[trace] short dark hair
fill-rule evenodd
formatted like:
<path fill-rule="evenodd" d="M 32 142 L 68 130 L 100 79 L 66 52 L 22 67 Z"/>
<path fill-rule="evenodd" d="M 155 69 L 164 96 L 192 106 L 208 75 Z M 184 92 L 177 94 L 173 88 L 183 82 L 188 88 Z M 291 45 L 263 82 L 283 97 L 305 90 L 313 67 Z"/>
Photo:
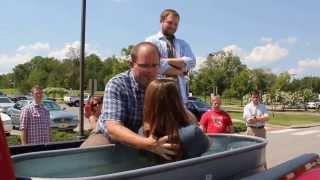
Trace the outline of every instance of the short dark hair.
<path fill-rule="evenodd" d="M 137 58 L 137 55 L 141 47 L 146 46 L 148 46 L 154 49 L 158 55 L 160 59 L 161 55 L 160 57 L 160 52 L 157 46 L 150 42 L 141 42 L 137 44 L 132 48 L 131 53 L 131 60 L 132 62 L 136 62 Z"/>
<path fill-rule="evenodd" d="M 180 18 L 180 17 L 177 11 L 173 9 L 165 9 L 160 15 L 160 22 L 163 22 L 166 18 L 167 16 L 172 15 L 178 17 L 179 20 Z"/>

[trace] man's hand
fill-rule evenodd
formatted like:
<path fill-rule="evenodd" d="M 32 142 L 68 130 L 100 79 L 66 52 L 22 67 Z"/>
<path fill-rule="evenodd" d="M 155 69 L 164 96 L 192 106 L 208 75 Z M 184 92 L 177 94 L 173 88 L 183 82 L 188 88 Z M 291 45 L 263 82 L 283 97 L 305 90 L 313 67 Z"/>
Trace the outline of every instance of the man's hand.
<path fill-rule="evenodd" d="M 150 142 L 150 148 L 146 150 L 148 150 L 154 153 L 159 155 L 165 159 L 168 160 L 172 160 L 172 156 L 171 158 L 170 156 L 176 155 L 175 149 L 176 150 L 178 145 L 174 144 L 167 143 L 168 139 L 168 136 L 161 137 L 161 138 L 157 140 L 152 136 L 152 135 L 148 137 L 148 141 Z"/>
<path fill-rule="evenodd" d="M 258 120 L 256 116 L 252 116 L 248 121 L 250 124 L 254 124 L 258 122 Z"/>
<path fill-rule="evenodd" d="M 144 137 L 132 131 L 126 127 L 122 125 L 122 123 L 118 121 L 114 120 L 108 120 L 105 124 L 110 137 L 114 140 L 128 145 L 134 147 L 138 149 L 144 149 L 152 152 L 159 155 L 164 158 L 168 160 L 170 160 L 173 158 L 169 157 L 176 154 L 175 150 L 179 147 L 175 144 L 173 144 L 167 143 L 168 139 L 168 136 L 165 136 L 159 139 L 158 140 L 151 136 L 147 137 Z"/>

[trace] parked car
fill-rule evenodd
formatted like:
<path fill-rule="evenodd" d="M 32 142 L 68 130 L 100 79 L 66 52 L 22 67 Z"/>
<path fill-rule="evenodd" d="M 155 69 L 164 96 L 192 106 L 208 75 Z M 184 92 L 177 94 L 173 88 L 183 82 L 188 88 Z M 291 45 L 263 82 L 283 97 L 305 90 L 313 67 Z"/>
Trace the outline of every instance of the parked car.
<path fill-rule="evenodd" d="M 307 108 L 310 109 L 314 109 L 318 108 L 317 105 L 317 103 L 315 102 L 308 102 L 307 104 Z"/>
<path fill-rule="evenodd" d="M 188 100 L 196 100 L 201 101 L 200 98 L 194 96 L 190 96 L 189 95 Z"/>
<path fill-rule="evenodd" d="M 79 107 L 80 105 L 80 97 L 78 96 L 64 96 L 64 103 L 70 106 L 74 106 Z M 84 93 L 84 104 L 86 104 L 90 97 L 90 94 L 88 93 Z"/>
<path fill-rule="evenodd" d="M 0 96 L 0 106 L 1 112 L 2 112 L 6 113 L 9 108 L 14 106 L 14 102 L 13 102 L 6 96 Z"/>
<path fill-rule="evenodd" d="M 0 112 L 1 120 L 2 120 L 5 132 L 6 135 L 10 135 L 11 130 L 13 129 L 12 120 L 8 115 L 2 112 Z"/>
<path fill-rule="evenodd" d="M 18 101 L 22 100 L 26 100 L 31 99 L 29 97 L 21 95 L 17 96 L 9 96 L 10 100 L 14 102 L 15 103 Z"/>
<path fill-rule="evenodd" d="M 61 108 L 56 102 L 49 100 L 43 100 L 43 104 L 46 109 L 49 110 L 50 114 L 50 127 L 52 128 L 56 128 L 64 130 L 70 130 L 76 128 L 78 124 L 78 118 L 77 114 L 72 112 L 68 112 Z M 15 128 L 19 128 L 20 126 L 20 117 L 21 109 L 25 106 L 33 102 L 31 101 L 33 100 L 21 100 L 16 103 L 12 108 L 8 109 L 8 114 L 12 119 L 13 127 Z"/>
<path fill-rule="evenodd" d="M 199 100 L 191 100 L 189 99 L 186 105 L 189 111 L 190 111 L 196 116 L 199 121 L 202 115 L 203 114 L 209 110 L 210 110 L 211 106 L 206 103 Z"/>

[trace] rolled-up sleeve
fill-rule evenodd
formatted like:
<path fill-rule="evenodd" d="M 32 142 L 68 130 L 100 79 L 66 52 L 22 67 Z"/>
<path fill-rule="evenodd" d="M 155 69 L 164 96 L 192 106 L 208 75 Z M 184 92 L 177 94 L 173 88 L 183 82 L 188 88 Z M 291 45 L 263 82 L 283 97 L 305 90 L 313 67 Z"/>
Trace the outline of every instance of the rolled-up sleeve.
<path fill-rule="evenodd" d="M 169 65 L 168 61 L 164 60 L 164 58 L 160 58 L 160 74 L 163 74 L 170 68 L 172 67 Z"/>
<path fill-rule="evenodd" d="M 248 121 L 248 119 L 252 116 L 249 110 L 249 107 L 247 106 L 244 107 L 243 115 L 243 119 L 246 121 Z"/>
<path fill-rule="evenodd" d="M 184 62 L 186 64 L 186 68 L 189 70 L 194 68 L 196 65 L 196 59 L 192 51 L 190 46 L 189 45 L 189 44 L 182 40 L 181 39 L 181 44 L 183 52 L 183 56 L 181 58 Z"/>
<path fill-rule="evenodd" d="M 267 116 L 268 116 L 268 111 L 265 105 L 261 105 L 261 111 L 262 115 Z"/>

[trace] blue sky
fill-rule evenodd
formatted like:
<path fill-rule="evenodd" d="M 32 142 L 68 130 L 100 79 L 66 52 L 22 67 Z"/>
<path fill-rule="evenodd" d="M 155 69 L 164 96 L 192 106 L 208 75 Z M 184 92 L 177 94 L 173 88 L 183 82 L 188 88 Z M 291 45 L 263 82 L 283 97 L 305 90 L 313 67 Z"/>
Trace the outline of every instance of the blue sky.
<path fill-rule="evenodd" d="M 178 31 L 176 35 L 189 43 L 198 59 L 198 66 L 209 53 L 221 50 L 232 51 L 241 57 L 241 61 L 252 68 L 262 67 L 271 69 L 275 73 L 288 71 L 297 77 L 308 76 L 320 76 L 320 25 L 319 1 L 269 0 L 254 1 L 250 0 L 225 0 L 221 1 L 209 0 L 195 1 L 169 0 L 87 0 L 87 53 L 96 53 L 102 57 L 107 57 L 111 55 L 120 55 L 121 48 L 134 44 L 157 32 L 159 28 L 159 13 L 166 8 L 174 8 L 180 13 L 181 19 Z M 78 47 L 80 38 L 80 22 L 81 0 L 2 0 L 0 11 L 0 74 L 10 72 L 14 65 L 25 62 L 35 55 L 52 56 L 58 58 L 63 58 L 70 47 Z"/>

